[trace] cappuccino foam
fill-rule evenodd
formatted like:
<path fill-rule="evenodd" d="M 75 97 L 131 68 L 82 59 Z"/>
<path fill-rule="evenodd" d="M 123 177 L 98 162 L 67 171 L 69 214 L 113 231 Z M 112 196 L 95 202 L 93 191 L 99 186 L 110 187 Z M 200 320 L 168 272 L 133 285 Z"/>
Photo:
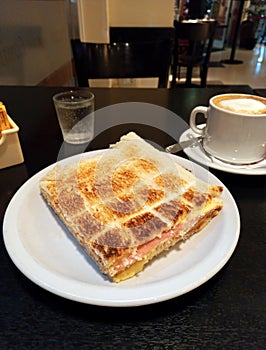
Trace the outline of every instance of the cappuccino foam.
<path fill-rule="evenodd" d="M 254 98 L 241 97 L 235 98 L 229 96 L 227 97 L 222 99 L 222 98 L 215 99 L 214 102 L 217 106 L 223 109 L 233 112 L 237 113 L 250 114 L 266 114 L 266 99 L 265 102 L 262 99 L 254 97 Z"/>

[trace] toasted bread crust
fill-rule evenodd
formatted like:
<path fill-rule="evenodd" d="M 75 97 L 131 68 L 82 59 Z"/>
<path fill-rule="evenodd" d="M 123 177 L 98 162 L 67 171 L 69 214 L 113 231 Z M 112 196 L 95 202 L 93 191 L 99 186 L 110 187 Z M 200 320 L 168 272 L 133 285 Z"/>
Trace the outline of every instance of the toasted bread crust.
<path fill-rule="evenodd" d="M 185 236 L 176 235 L 173 239 L 162 242 L 156 249 L 152 250 L 140 261 L 136 261 L 136 262 L 120 272 L 116 273 L 112 278 L 114 282 L 118 283 L 135 275 L 144 269 L 145 266 L 154 258 L 177 244 L 177 243 L 188 240 L 192 236 L 202 230 L 210 221 L 213 218 L 217 215 L 222 208 L 221 206 L 217 206 L 217 208 L 213 209 L 209 212 L 200 220 L 187 232 Z"/>

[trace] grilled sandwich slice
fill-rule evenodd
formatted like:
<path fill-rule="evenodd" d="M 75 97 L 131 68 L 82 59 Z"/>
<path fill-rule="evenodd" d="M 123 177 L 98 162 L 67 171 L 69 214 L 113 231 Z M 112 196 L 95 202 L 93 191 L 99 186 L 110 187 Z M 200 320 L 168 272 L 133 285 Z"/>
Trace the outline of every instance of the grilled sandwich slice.
<path fill-rule="evenodd" d="M 94 157 L 84 159 L 79 162 L 62 167 L 58 165 L 40 181 L 40 189 L 44 198 L 64 223 L 72 234 L 89 255 L 98 265 L 103 273 L 107 275 L 112 281 L 119 282 L 135 275 L 140 272 L 151 259 L 173 246 L 178 242 L 186 240 L 191 236 L 202 229 L 222 208 L 223 203 L 221 199 L 222 187 L 209 184 L 197 179 L 192 173 L 176 163 L 166 154 L 157 150 L 132 132 L 122 137 L 115 145 L 111 145 L 109 149 Z"/>

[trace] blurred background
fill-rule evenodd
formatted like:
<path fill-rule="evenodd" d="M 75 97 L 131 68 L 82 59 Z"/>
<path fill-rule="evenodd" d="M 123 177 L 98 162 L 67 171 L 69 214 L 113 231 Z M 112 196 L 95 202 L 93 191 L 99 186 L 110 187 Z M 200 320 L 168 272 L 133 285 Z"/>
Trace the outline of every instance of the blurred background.
<path fill-rule="evenodd" d="M 216 31 L 208 79 L 208 84 L 223 84 L 230 83 L 230 79 L 234 79 L 233 83 L 242 83 L 249 84 L 254 88 L 265 87 L 266 78 L 265 61 L 265 12 L 266 6 L 264 0 L 243 1 L 244 7 L 241 17 L 241 22 L 238 31 L 236 56 L 244 63 L 236 66 L 223 64 L 221 61 L 229 57 L 240 7 L 242 0 L 1 0 L 0 23 L 0 85 L 28 85 L 59 86 L 75 84 L 75 74 L 73 67 L 70 40 L 76 38 L 91 42 L 109 42 L 109 26 L 173 26 L 173 20 L 187 19 L 208 18 L 216 19 L 219 24 Z M 197 71 L 193 77 L 197 80 Z M 239 77 L 239 81 L 234 80 Z"/>

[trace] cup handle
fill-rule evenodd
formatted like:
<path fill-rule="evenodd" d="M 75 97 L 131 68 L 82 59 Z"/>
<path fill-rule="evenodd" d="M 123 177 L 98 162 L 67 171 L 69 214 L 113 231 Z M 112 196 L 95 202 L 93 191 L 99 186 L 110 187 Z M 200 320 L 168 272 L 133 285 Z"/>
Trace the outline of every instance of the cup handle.
<path fill-rule="evenodd" d="M 198 106 L 193 109 L 190 116 L 190 126 L 192 130 L 193 131 L 198 134 L 204 136 L 205 132 L 205 127 L 203 128 L 199 128 L 196 122 L 196 118 L 198 113 L 202 113 L 207 120 L 207 115 L 208 107 L 200 106 Z"/>

